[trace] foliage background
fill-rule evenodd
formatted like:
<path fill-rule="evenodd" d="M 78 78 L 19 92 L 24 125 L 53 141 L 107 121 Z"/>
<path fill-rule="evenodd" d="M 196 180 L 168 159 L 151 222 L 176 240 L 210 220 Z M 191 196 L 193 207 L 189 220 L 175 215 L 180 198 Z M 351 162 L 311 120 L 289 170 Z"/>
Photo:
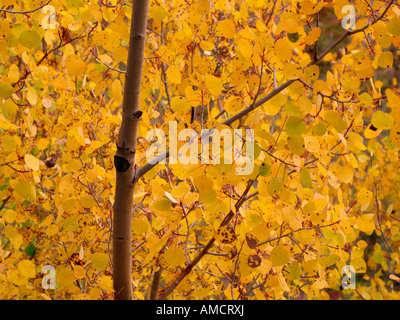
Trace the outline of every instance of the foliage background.
<path fill-rule="evenodd" d="M 251 105 L 289 80 L 296 80 L 268 101 L 225 128 L 252 128 L 255 136 L 255 170 L 251 176 L 235 176 L 235 165 L 201 165 L 159 164 L 147 172 L 136 185 L 133 227 L 133 279 L 135 299 L 148 298 L 155 271 L 161 270 L 160 291 L 161 295 L 211 238 L 216 243 L 171 294 L 171 299 L 398 299 L 400 216 L 398 161 L 400 143 L 398 71 L 400 36 L 400 10 L 394 2 L 340 1 L 207 1 L 159 0 L 150 4 L 141 107 L 143 113 L 138 132 L 137 167 L 146 165 L 146 150 L 151 144 L 146 132 L 159 127 L 168 132 L 168 121 L 178 120 L 178 131 L 188 127 L 196 129 L 211 128 Z M 0 298 L 5 299 L 109 299 L 113 297 L 111 254 L 111 217 L 115 185 L 113 157 L 120 121 L 132 4 L 123 1 L 54 0 L 50 2 L 2 0 L 0 12 L 0 184 L 2 204 L 0 214 Z M 344 38 L 334 49 L 329 46 L 345 32 L 341 27 L 342 7 L 349 4 L 356 8 L 357 28 L 369 25 L 365 30 Z M 353 265 L 357 272 L 356 289 L 341 289 L 342 269 L 344 265 Z M 56 268 L 56 289 L 44 289 L 42 268 L 45 264 Z M 45 4 L 53 5 L 56 13 L 56 29 L 46 29 L 41 26 L 47 13 L 41 10 Z M 234 216 L 229 226 L 219 227 L 230 211 Z M 326 48 L 333 49 L 321 59 L 317 59 Z"/>

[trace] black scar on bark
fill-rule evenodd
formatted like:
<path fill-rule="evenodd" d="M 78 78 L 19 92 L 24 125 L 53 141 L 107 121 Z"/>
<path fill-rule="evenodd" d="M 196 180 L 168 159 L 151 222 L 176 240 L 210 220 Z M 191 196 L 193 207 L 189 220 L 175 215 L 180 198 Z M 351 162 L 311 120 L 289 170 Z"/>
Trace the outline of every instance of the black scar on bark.
<path fill-rule="evenodd" d="M 116 155 L 114 157 L 114 163 L 115 167 L 118 172 L 125 172 L 129 168 L 131 164 L 127 159 L 120 157 Z"/>

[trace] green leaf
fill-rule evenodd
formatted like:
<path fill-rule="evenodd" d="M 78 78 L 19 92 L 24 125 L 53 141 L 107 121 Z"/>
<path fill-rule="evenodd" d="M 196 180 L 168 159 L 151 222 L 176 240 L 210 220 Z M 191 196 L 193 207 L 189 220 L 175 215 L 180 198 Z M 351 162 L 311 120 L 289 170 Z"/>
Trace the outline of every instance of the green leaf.
<path fill-rule="evenodd" d="M 278 176 L 276 177 L 272 177 L 268 183 L 268 192 L 271 196 L 275 196 L 281 191 L 283 183 L 283 179 Z"/>
<path fill-rule="evenodd" d="M 36 252 L 36 248 L 34 244 L 32 243 L 31 243 L 25 247 L 24 252 L 28 255 L 32 257 L 33 257 Z"/>
<path fill-rule="evenodd" d="M 287 144 L 290 149 L 295 154 L 300 156 L 304 154 L 305 150 L 305 144 L 304 139 L 302 136 L 296 135 L 289 135 L 287 138 Z"/>
<path fill-rule="evenodd" d="M 304 132 L 306 128 L 306 124 L 300 118 L 292 116 L 293 117 L 289 117 L 286 124 L 286 131 L 288 135 L 299 135 Z"/>
<path fill-rule="evenodd" d="M 312 187 L 312 181 L 311 176 L 308 169 L 305 167 L 303 167 L 300 173 L 300 180 L 303 185 L 303 186 L 308 187 Z"/>
<path fill-rule="evenodd" d="M 336 129 L 336 131 L 340 133 L 347 129 L 347 122 L 342 119 L 340 115 L 336 112 L 332 110 L 329 110 L 325 112 L 325 120 L 332 126 Z"/>
<path fill-rule="evenodd" d="M 34 200 L 36 197 L 36 193 L 35 186 L 32 184 L 26 181 L 21 181 L 17 183 L 14 188 L 15 192 L 24 197 L 30 199 Z"/>
<path fill-rule="evenodd" d="M 0 83 L 0 98 L 6 98 L 10 96 L 14 91 L 13 87 L 8 83 L 2 82 L 4 83 Z"/>
<path fill-rule="evenodd" d="M 386 130 L 391 128 L 394 124 L 394 119 L 390 114 L 382 112 L 383 111 L 378 110 L 372 115 L 371 122 L 373 126 L 379 129 Z"/>
<path fill-rule="evenodd" d="M 27 30 L 23 32 L 22 32 L 19 37 L 19 40 L 21 44 L 30 49 L 34 49 L 35 47 L 39 45 L 42 37 L 36 32 L 31 30 Z"/>
<path fill-rule="evenodd" d="M 107 254 L 101 253 L 94 253 L 91 258 L 91 261 L 94 269 L 95 269 L 98 271 L 104 271 L 106 268 L 109 262 L 109 258 Z"/>
<path fill-rule="evenodd" d="M 268 164 L 264 163 L 262 163 L 259 168 L 259 174 L 264 177 L 268 175 L 269 171 L 270 168 Z"/>

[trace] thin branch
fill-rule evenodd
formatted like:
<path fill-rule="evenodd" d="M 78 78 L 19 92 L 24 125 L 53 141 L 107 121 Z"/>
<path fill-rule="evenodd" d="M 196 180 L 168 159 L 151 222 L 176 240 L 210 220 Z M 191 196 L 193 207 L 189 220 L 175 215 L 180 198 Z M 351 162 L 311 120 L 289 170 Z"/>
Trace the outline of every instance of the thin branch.
<path fill-rule="evenodd" d="M 48 52 L 37 62 L 37 66 L 38 66 L 52 53 L 56 50 L 61 48 L 74 41 L 81 39 L 90 35 L 97 26 L 98 22 L 95 22 L 93 26 L 86 36 L 82 34 L 88 29 L 88 25 L 77 37 L 73 38 L 66 42 L 60 42 L 60 44 L 52 49 Z"/>
<path fill-rule="evenodd" d="M 159 298 L 160 301 L 164 299 L 173 292 L 173 291 L 180 283 L 191 271 L 194 267 L 208 252 L 214 244 L 216 240 L 214 236 L 213 236 L 200 253 L 193 259 L 191 263 L 186 266 L 186 267 L 174 281 L 170 285 Z M 251 187 L 247 187 L 243 193 L 240 199 L 235 203 L 235 208 L 236 213 L 244 202 L 244 199 Z M 220 224 L 220 227 L 227 225 L 231 221 L 235 214 L 232 209 Z"/>
<path fill-rule="evenodd" d="M 0 12 L 4 12 L 14 14 L 22 14 L 26 15 L 37 11 L 41 9 L 50 3 L 53 0 L 49 0 L 48 2 L 35 9 L 27 11 L 16 11 L 4 9 L 0 9 Z"/>
<path fill-rule="evenodd" d="M 292 235 L 297 232 L 304 230 L 308 230 L 322 228 L 331 226 L 336 224 L 340 222 L 340 220 L 337 221 L 327 225 L 318 225 L 310 227 L 300 228 L 287 233 L 270 239 L 259 243 L 255 246 L 260 246 L 265 244 L 271 242 L 282 239 L 282 238 L 287 237 L 291 238 Z"/>
<path fill-rule="evenodd" d="M 384 241 L 390 252 L 393 253 L 393 251 L 386 237 L 385 237 L 383 229 L 382 229 L 380 213 L 380 203 L 378 197 L 378 190 L 377 185 L 376 178 L 374 175 L 374 189 L 376 206 L 377 218 L 378 226 L 378 230 L 380 231 Z M 371 168 L 372 166 L 372 155 L 371 157 Z"/>
<path fill-rule="evenodd" d="M 158 294 L 161 278 L 162 271 L 162 267 L 160 265 L 160 269 L 158 271 L 154 272 L 153 279 L 150 292 L 150 300 L 157 300 Z"/>

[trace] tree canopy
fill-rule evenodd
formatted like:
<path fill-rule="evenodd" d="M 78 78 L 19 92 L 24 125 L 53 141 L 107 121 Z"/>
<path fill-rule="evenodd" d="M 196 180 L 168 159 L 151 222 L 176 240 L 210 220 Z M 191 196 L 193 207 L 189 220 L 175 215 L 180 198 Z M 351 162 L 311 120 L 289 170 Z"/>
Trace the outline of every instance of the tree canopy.
<path fill-rule="evenodd" d="M 131 246 L 133 299 L 399 299 L 400 266 L 399 255 L 400 225 L 399 174 L 400 122 L 399 59 L 400 35 L 400 7 L 395 1 L 298 0 L 151 0 L 149 6 L 137 129 Z M 121 106 L 128 90 L 125 86 L 132 8 L 140 1 L 32 0 L 0 0 L 0 299 L 112 299 L 118 294 L 113 288 L 112 234 L 116 181 L 114 156 L 117 151 L 117 139 L 123 117 Z M 152 133 L 161 128 L 170 147 L 180 132 L 192 128 L 199 136 L 207 129 L 226 130 L 233 138 L 241 129 L 250 135 L 229 149 L 236 161 L 225 163 L 222 155 L 227 142 L 209 154 L 221 158 L 220 163 L 184 163 L 172 160 L 169 153 L 159 153 L 156 163 L 149 163 L 147 153 L 155 142 Z M 238 174 L 245 164 L 238 158 L 254 164 L 252 171 Z M 177 149 L 186 153 L 184 137 L 175 142 Z M 249 143 L 255 154 L 245 152 Z"/>

